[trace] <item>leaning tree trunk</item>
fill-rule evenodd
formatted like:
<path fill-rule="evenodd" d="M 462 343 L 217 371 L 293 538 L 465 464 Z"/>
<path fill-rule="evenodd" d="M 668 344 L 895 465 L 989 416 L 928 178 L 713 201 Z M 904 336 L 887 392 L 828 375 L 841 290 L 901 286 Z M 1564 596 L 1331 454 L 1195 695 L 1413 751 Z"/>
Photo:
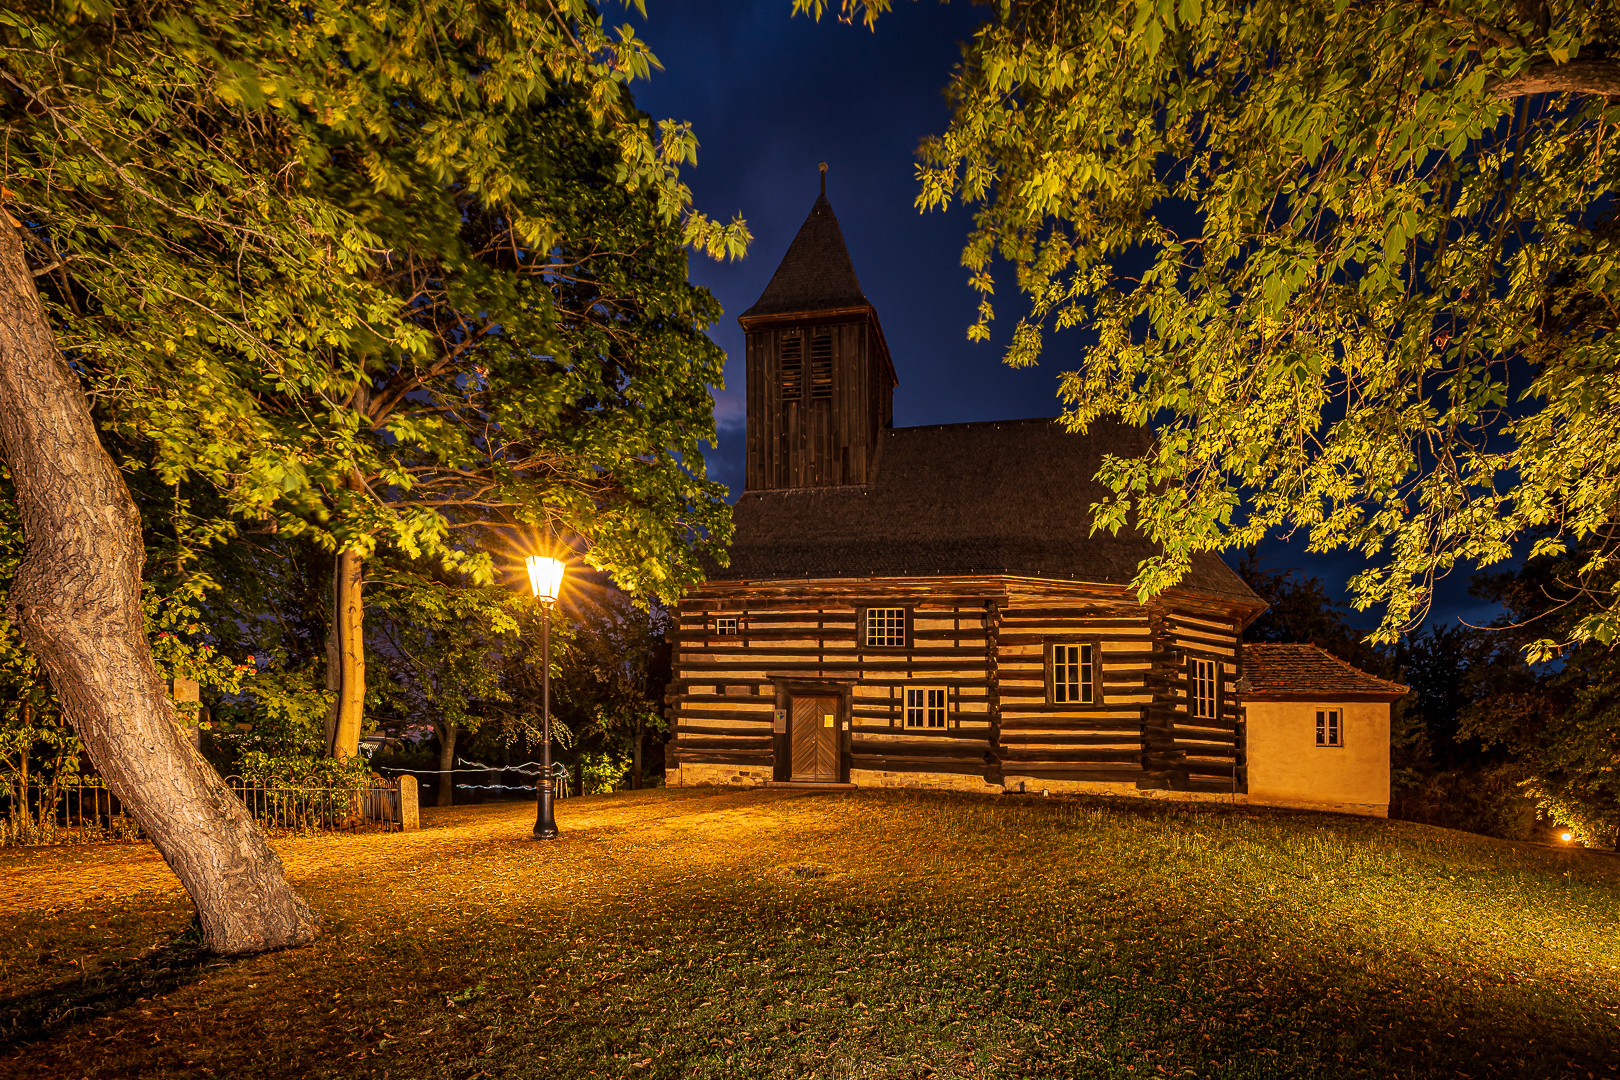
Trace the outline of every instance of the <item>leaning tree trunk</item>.
<path fill-rule="evenodd" d="M 334 758 L 356 757 L 362 727 L 366 677 L 363 632 L 363 603 L 362 590 L 364 561 L 359 552 L 351 548 L 338 554 L 335 567 L 333 625 L 338 663 L 337 696 L 330 719 L 329 755 Z"/>
<path fill-rule="evenodd" d="M 437 730 L 440 737 L 439 771 L 436 798 L 436 806 L 447 807 L 453 805 L 453 773 L 455 748 L 460 730 L 454 725 L 440 725 Z"/>
<path fill-rule="evenodd" d="M 206 948 L 221 954 L 239 954 L 302 944 L 318 935 L 319 919 L 289 885 L 278 857 L 241 803 L 183 735 L 145 637 L 140 595 L 144 549 L 138 510 L 99 438 L 77 379 L 60 354 L 17 233 L 0 217 L 0 449 L 10 467 L 25 536 L 25 550 L 9 598 L 25 642 L 38 659 L 103 780 L 145 830 L 194 899 Z"/>

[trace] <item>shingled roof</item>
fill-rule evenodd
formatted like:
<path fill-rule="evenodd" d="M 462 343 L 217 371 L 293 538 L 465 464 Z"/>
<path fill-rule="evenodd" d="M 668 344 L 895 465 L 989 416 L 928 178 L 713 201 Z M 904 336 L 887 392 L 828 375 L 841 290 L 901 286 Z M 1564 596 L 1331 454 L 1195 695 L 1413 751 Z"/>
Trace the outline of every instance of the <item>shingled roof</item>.
<path fill-rule="evenodd" d="M 1328 701 L 1394 701 L 1408 692 L 1410 687 L 1372 676 L 1313 644 L 1264 644 L 1244 644 L 1243 651 L 1243 669 L 1251 688 L 1243 697 L 1247 700 L 1295 701 L 1305 699 Z"/>
<path fill-rule="evenodd" d="M 740 316 L 739 320 L 748 320 L 754 317 L 852 309 L 870 306 L 858 280 L 837 219 L 826 197 L 824 187 L 822 192 L 758 301 Z"/>
<path fill-rule="evenodd" d="M 717 581 L 1006 574 L 1127 586 L 1141 561 L 1155 550 L 1146 540 L 1126 532 L 1090 534 L 1090 505 L 1108 494 L 1094 478 L 1104 453 L 1127 455 L 1145 450 L 1151 437 L 1144 429 L 1111 423 L 1095 423 L 1085 437 L 1068 433 L 1052 418 L 890 429 L 880 437 L 876 480 L 868 485 L 746 492 L 732 510 L 735 529 L 730 565 L 710 575 Z M 1265 605 L 1221 559 L 1212 554 L 1198 556 L 1180 587 L 1260 611 Z"/>

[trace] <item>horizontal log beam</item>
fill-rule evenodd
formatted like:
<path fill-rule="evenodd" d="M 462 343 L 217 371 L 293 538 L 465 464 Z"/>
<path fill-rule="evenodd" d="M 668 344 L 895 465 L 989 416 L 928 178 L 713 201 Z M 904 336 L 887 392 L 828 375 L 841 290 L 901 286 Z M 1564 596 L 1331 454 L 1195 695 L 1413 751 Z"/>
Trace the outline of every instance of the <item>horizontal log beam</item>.
<path fill-rule="evenodd" d="M 699 752 L 682 750 L 678 752 L 681 764 L 713 764 L 772 765 L 775 758 L 770 751 L 728 751 L 706 750 Z"/>
<path fill-rule="evenodd" d="M 1130 718 L 1077 716 L 1045 718 L 1040 720 L 1024 719 L 1013 721 L 1003 721 L 1001 731 L 1004 738 L 1010 735 L 1032 735 L 1044 732 L 1141 731 L 1139 722 Z"/>
<path fill-rule="evenodd" d="M 1127 762 L 1142 760 L 1141 748 L 1116 750 L 1092 749 L 1071 751 L 1021 750 L 1004 749 L 1000 756 L 1006 768 L 1017 762 L 1074 763 Z"/>
<path fill-rule="evenodd" d="M 1060 765 L 1020 765 L 1015 768 L 1010 767 L 1003 769 L 1008 780 L 1023 777 L 1040 780 L 1059 780 L 1072 782 L 1113 783 L 1135 783 L 1148 775 L 1141 767 L 1091 768 Z"/>
<path fill-rule="evenodd" d="M 1140 752 L 1140 732 L 1136 730 L 1117 731 L 1080 734 L 1048 734 L 1021 732 L 1011 735 L 1003 731 L 1000 742 L 1002 746 L 1010 750 L 1030 748 L 1037 744 L 1060 746 L 1079 746 L 1100 745 L 1115 746 L 1128 743 L 1137 743 L 1136 750 Z"/>
<path fill-rule="evenodd" d="M 983 779 L 991 770 L 981 762 L 951 761 L 937 759 L 859 755 L 852 755 L 850 768 L 877 771 L 912 772 L 932 772 L 975 777 Z"/>

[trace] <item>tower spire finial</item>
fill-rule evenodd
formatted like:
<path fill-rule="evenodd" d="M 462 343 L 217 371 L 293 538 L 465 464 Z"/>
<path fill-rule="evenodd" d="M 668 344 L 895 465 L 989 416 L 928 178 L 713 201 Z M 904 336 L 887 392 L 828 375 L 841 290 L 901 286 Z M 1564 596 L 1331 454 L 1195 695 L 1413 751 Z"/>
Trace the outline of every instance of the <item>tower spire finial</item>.
<path fill-rule="evenodd" d="M 820 178 L 820 195 L 825 198 L 826 188 L 826 177 L 828 166 L 824 161 L 819 164 Z"/>

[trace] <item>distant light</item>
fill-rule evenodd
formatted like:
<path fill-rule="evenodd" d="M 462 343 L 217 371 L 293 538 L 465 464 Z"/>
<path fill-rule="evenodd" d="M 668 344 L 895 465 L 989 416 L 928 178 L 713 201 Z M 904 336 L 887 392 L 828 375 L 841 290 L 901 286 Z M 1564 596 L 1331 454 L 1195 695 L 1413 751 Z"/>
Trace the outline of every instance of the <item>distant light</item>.
<path fill-rule="evenodd" d="M 1560 834 L 1560 840 L 1564 842 L 1570 842 L 1573 838 L 1573 833 L 1566 831 L 1561 833 Z"/>
<path fill-rule="evenodd" d="M 525 560 L 533 592 L 536 598 L 549 603 L 555 601 L 559 594 L 566 567 L 563 561 L 546 556 L 532 555 Z"/>

